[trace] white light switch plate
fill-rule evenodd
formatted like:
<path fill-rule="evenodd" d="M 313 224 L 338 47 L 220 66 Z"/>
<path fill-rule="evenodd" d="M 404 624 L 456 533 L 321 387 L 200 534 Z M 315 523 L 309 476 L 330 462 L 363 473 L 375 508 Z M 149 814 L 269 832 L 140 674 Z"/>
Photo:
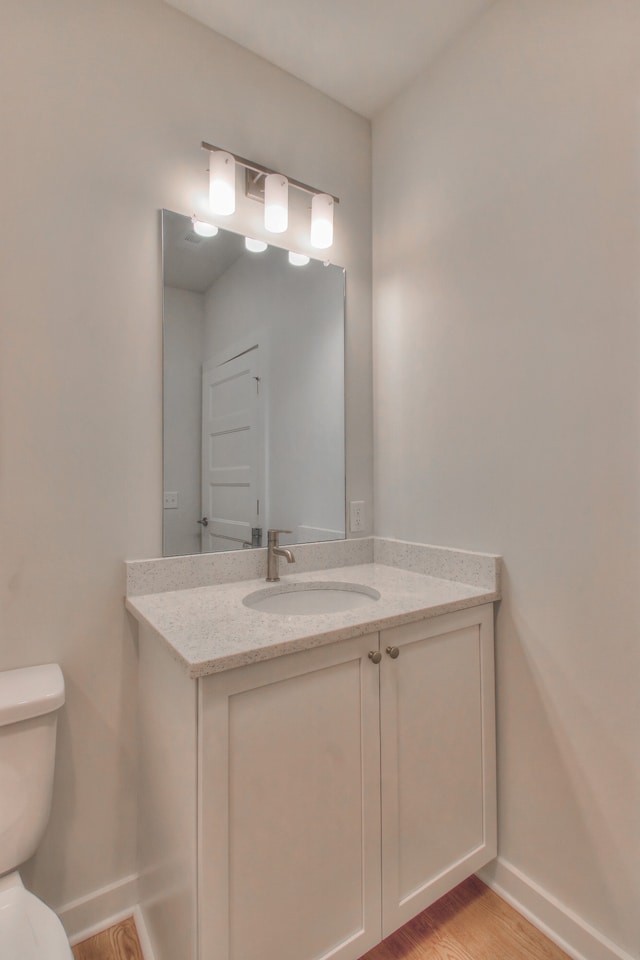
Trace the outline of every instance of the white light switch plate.
<path fill-rule="evenodd" d="M 178 492 L 164 491 L 164 509 L 178 509 Z"/>

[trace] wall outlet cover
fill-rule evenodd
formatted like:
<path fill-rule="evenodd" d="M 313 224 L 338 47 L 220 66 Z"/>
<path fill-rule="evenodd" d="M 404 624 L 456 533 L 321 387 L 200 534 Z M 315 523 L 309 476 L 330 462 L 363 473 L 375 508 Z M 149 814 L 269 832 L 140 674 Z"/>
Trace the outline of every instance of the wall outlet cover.
<path fill-rule="evenodd" d="M 352 533 L 364 531 L 366 526 L 365 519 L 365 501 L 350 501 L 349 523 L 350 531 Z"/>

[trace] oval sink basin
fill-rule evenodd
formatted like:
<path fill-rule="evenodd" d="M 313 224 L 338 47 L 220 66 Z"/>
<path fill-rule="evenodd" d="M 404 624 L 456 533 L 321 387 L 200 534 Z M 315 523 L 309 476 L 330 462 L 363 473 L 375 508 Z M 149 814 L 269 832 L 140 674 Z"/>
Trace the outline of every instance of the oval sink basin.
<path fill-rule="evenodd" d="M 272 587 L 253 592 L 243 599 L 243 604 L 258 611 L 278 614 L 299 615 L 324 614 L 350 610 L 376 602 L 381 597 L 377 590 L 362 585 L 319 581 L 310 583 L 295 583 Z"/>

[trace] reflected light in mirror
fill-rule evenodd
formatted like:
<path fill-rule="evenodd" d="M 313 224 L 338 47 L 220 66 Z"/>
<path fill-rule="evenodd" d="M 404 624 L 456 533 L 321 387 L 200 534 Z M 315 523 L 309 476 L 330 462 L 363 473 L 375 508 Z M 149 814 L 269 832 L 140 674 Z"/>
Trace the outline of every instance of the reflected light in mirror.
<path fill-rule="evenodd" d="M 307 265 L 310 261 L 309 256 L 302 254 L 296 253 L 291 250 L 288 254 L 289 263 L 295 266 L 303 266 Z"/>
<path fill-rule="evenodd" d="M 215 237 L 218 233 L 219 228 L 216 226 L 203 221 L 194 216 L 192 219 L 193 228 L 195 233 L 202 237 L 208 238 Z"/>
<path fill-rule="evenodd" d="M 247 250 L 251 252 L 258 253 L 264 252 L 267 248 L 268 244 L 264 241 L 253 239 L 254 238 L 245 237 L 245 246 Z"/>

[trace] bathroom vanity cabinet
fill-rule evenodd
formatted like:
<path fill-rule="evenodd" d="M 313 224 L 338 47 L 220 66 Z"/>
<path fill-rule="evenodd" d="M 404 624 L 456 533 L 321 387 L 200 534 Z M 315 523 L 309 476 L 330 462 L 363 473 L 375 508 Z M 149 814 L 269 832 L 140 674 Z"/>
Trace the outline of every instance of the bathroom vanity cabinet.
<path fill-rule="evenodd" d="M 493 643 L 493 605 L 479 605 L 192 680 L 148 627 L 140 629 L 141 819 L 140 830 L 141 904 L 158 960 L 354 960 L 496 855 L 496 827 Z"/>

